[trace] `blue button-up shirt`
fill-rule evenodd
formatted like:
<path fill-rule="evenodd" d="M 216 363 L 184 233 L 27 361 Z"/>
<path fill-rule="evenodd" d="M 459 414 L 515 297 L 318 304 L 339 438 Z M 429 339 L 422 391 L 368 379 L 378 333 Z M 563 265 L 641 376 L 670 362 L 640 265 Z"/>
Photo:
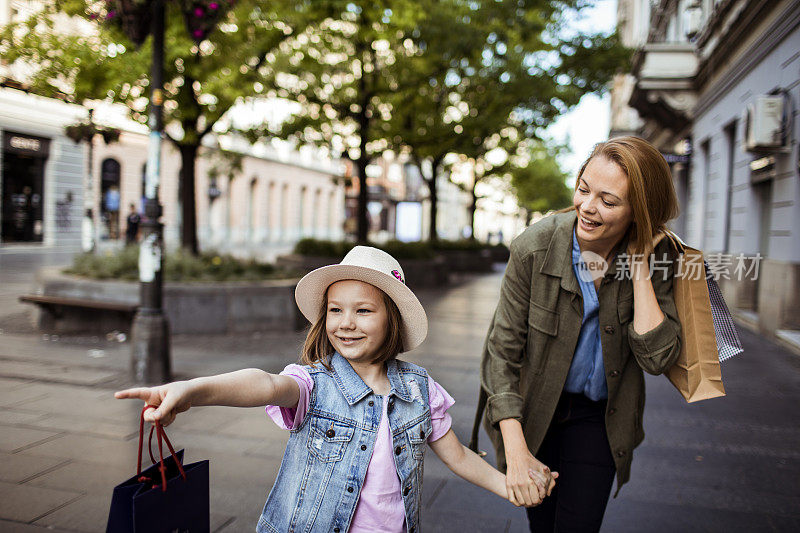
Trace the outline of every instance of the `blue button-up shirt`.
<path fill-rule="evenodd" d="M 569 393 L 581 393 L 593 401 L 607 399 L 608 391 L 605 376 L 601 341 L 599 327 L 599 302 L 596 290 L 593 282 L 587 274 L 586 266 L 581 258 L 581 251 L 577 241 L 576 233 L 573 231 L 572 248 L 573 270 L 580 286 L 583 298 L 583 320 L 577 345 L 564 388 Z"/>

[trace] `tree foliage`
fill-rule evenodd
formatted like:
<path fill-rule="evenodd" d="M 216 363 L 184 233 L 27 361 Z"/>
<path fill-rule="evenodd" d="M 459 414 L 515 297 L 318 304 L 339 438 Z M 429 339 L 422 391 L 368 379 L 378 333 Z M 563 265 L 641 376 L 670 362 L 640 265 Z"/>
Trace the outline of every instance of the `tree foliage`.
<path fill-rule="evenodd" d="M 270 89 L 264 82 L 275 77 L 272 65 L 282 44 L 305 28 L 311 21 L 325 14 L 319 4 L 311 0 L 288 3 L 257 0 L 240 0 L 226 12 L 215 30 L 199 43 L 187 32 L 181 2 L 166 2 L 164 117 L 169 139 L 181 151 L 182 163 L 181 180 L 183 217 L 182 245 L 194 253 L 198 251 L 194 197 L 195 163 L 202 138 L 216 129 L 221 131 L 221 118 L 237 103 L 271 94 Z M 92 100 L 105 100 L 125 104 L 133 120 L 145 124 L 147 120 L 151 55 L 150 38 L 137 48 L 123 32 L 118 24 L 105 23 L 109 14 L 104 1 L 67 0 L 48 4 L 26 21 L 6 26 L 1 35 L 0 55 L 9 64 L 20 61 L 29 67 L 26 82 L 32 92 L 49 96 L 60 93 L 69 101 L 80 103 Z"/>
<path fill-rule="evenodd" d="M 495 168 L 487 154 L 500 150 L 512 154 L 524 140 L 537 138 L 541 130 L 576 104 L 586 92 L 601 92 L 616 71 L 625 67 L 628 54 L 614 35 L 576 32 L 569 25 L 590 0 L 388 0 L 379 3 L 353 0 L 302 0 L 290 2 L 239 0 L 221 17 L 217 28 L 198 44 L 187 30 L 183 16 L 184 2 L 167 2 L 164 118 L 170 140 L 180 149 L 182 160 L 183 245 L 196 253 L 194 165 L 204 135 L 229 128 L 221 118 L 237 103 L 260 98 L 280 97 L 300 103 L 300 107 L 278 131 L 259 124 L 246 131 L 251 141 L 271 136 L 296 138 L 298 142 L 322 146 L 353 161 L 359 179 L 358 236 L 363 242 L 367 236 L 366 165 L 388 148 L 407 153 L 422 171 L 424 161 L 433 172 L 423 176 L 430 189 L 432 209 L 436 209 L 436 182 L 450 153 L 472 161 L 475 171 L 471 210 L 474 216 L 477 182 L 509 169 Z M 7 63 L 21 61 L 32 67 L 27 82 L 36 93 L 51 95 L 57 91 L 76 103 L 100 99 L 124 103 L 135 121 L 146 123 L 149 87 L 150 41 L 136 48 L 116 24 L 106 23 L 108 2 L 93 0 L 55 1 L 29 20 L 3 28 L 0 53 Z M 534 175 L 549 174 L 540 168 Z M 435 224 L 430 237 L 436 239 Z"/>
<path fill-rule="evenodd" d="M 278 88 L 277 95 L 300 103 L 303 107 L 285 122 L 279 131 L 271 132 L 256 127 L 250 137 L 254 139 L 269 135 L 294 138 L 303 143 L 324 146 L 352 161 L 356 169 L 359 193 L 357 238 L 361 243 L 367 240 L 367 201 L 366 166 L 388 147 L 381 124 L 392 120 L 392 108 L 388 100 L 393 93 L 416 89 L 398 77 L 397 60 L 413 51 L 416 28 L 424 19 L 425 13 L 421 6 L 432 2 L 415 0 L 388 0 L 383 2 L 330 0 L 325 3 L 328 17 L 291 38 L 282 49 L 276 63 L 274 85 Z"/>
<path fill-rule="evenodd" d="M 469 2 L 438 2 L 427 11 L 428 15 L 419 28 L 419 47 L 416 53 L 400 59 L 401 79 L 417 79 L 418 90 L 395 95 L 393 120 L 386 124 L 387 136 L 395 144 L 406 148 L 418 165 L 425 160 L 430 162 L 431 174 L 424 177 L 431 193 L 431 218 L 435 223 L 437 178 L 448 153 L 461 154 L 474 162 L 475 178 L 471 191 L 473 198 L 471 209 L 474 215 L 477 198 L 474 186 L 503 169 L 494 169 L 487 154 L 495 150 L 514 152 L 521 141 L 538 138 L 540 130 L 577 104 L 586 92 L 602 92 L 614 73 L 627 65 L 628 51 L 618 43 L 617 35 L 588 34 L 572 31 L 569 24 L 588 3 L 583 0 L 551 1 L 516 1 L 488 0 Z M 436 239 L 435 227 L 432 223 L 430 239 Z"/>
<path fill-rule="evenodd" d="M 567 207 L 571 204 L 572 192 L 566 184 L 568 177 L 561 168 L 557 160 L 558 148 L 549 147 L 541 143 L 535 143 L 520 166 L 511 166 L 508 171 L 511 185 L 514 190 L 520 205 L 529 213 L 538 212 L 542 213 Z"/>

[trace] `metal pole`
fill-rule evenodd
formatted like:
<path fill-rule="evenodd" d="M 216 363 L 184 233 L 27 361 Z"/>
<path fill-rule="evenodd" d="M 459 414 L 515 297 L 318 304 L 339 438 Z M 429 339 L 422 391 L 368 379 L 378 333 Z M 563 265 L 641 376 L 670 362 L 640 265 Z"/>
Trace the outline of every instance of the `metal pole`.
<path fill-rule="evenodd" d="M 132 329 L 132 358 L 131 371 L 136 382 L 147 384 L 161 383 L 169 380 L 171 373 L 169 331 L 168 322 L 163 312 L 163 225 L 159 220 L 162 214 L 162 208 L 158 199 L 163 123 L 162 111 L 163 97 L 164 17 L 164 0 L 153 0 L 153 6 L 151 88 L 149 119 L 150 128 L 145 193 L 145 219 L 142 225 L 144 234 L 140 247 L 139 267 L 140 281 L 140 306 L 134 318 Z"/>

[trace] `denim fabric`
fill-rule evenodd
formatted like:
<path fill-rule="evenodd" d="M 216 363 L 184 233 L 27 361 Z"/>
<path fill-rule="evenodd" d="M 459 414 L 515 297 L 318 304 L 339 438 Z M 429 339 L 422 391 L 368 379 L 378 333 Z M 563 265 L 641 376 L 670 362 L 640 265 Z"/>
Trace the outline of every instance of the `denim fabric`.
<path fill-rule="evenodd" d="M 383 397 L 373 393 L 341 355 L 335 353 L 331 359 L 332 372 L 320 365 L 306 368 L 314 381 L 308 411 L 301 425 L 291 432 L 277 478 L 266 502 L 257 527 L 258 533 L 317 532 L 344 533 L 348 531 L 359 497 L 376 440 L 382 409 Z M 428 391 L 427 373 L 422 367 L 406 362 L 393 360 L 388 363 L 389 394 L 388 419 L 393 441 L 395 464 L 401 483 L 408 533 L 420 533 L 419 518 L 423 476 L 423 460 L 427 439 L 432 430 Z"/>
<path fill-rule="evenodd" d="M 599 302 L 593 281 L 586 275 L 581 275 L 581 271 L 586 269 L 577 240 L 576 234 L 573 232 L 572 249 L 573 269 L 581 290 L 583 302 L 583 319 L 578 341 L 564 387 L 566 392 L 582 394 L 594 401 L 607 399 L 608 393 L 604 369 L 603 356 L 599 326 Z"/>

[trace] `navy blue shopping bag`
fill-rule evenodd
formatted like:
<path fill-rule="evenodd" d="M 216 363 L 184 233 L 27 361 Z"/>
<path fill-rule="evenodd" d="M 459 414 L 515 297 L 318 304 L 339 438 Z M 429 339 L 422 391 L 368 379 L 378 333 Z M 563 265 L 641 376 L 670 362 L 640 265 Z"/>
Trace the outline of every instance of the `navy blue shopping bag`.
<path fill-rule="evenodd" d="M 141 470 L 144 429 L 144 412 L 150 405 L 141 410 L 137 474 L 114 488 L 108 519 L 106 533 L 206 533 L 210 531 L 209 516 L 209 462 L 206 460 L 182 465 L 184 450 L 175 452 L 160 423 L 156 423 L 155 428 L 158 442 L 159 462 L 153 456 L 150 442 L 148 448 L 153 466 Z M 165 460 L 162 449 L 162 441 L 166 442 L 170 453 Z M 151 427 L 149 440 L 152 441 L 153 431 Z"/>

